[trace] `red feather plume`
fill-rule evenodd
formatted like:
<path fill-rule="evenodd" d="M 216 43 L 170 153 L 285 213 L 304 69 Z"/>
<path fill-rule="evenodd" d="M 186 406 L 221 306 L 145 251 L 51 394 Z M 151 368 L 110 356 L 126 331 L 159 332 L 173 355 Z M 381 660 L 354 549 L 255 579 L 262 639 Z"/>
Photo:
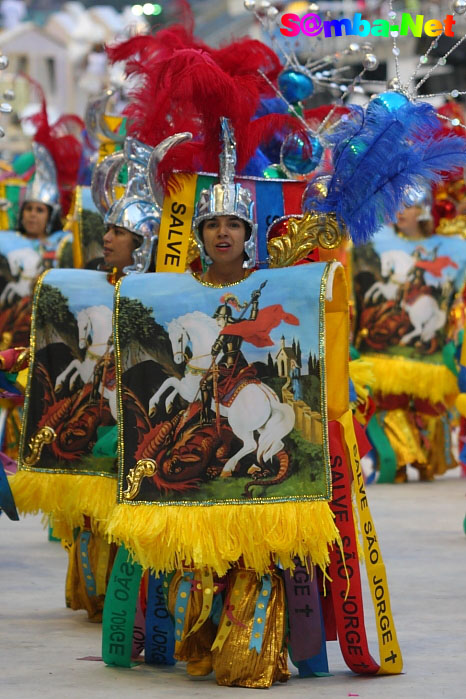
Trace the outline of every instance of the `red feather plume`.
<path fill-rule="evenodd" d="M 247 38 L 240 39 L 218 49 L 211 48 L 193 36 L 191 29 L 177 25 L 149 37 L 138 37 L 107 49 L 110 60 L 126 60 L 126 74 L 139 77 L 139 83 L 130 96 L 131 102 L 125 112 L 128 119 L 128 133 L 151 145 L 155 145 L 168 136 L 181 131 L 191 131 L 194 135 L 194 141 L 181 144 L 169 151 L 159 167 L 159 175 L 165 184 L 173 170 L 193 171 L 198 170 L 217 172 L 220 147 L 220 116 L 230 118 L 237 142 L 237 170 L 241 171 L 260 145 L 270 139 L 285 126 L 302 132 L 302 122 L 289 115 L 273 114 L 253 119 L 261 100 L 275 93 L 259 72 L 263 72 L 270 81 L 274 81 L 282 68 L 279 59 L 271 49 L 258 41 Z"/>

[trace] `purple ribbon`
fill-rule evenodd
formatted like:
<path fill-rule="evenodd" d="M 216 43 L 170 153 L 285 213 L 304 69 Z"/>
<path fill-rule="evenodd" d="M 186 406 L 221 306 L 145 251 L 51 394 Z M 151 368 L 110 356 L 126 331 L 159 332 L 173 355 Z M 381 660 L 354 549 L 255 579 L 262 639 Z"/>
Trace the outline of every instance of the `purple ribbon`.
<path fill-rule="evenodd" d="M 295 567 L 292 575 L 290 570 L 286 570 L 284 575 L 289 619 L 289 641 L 290 653 L 294 663 L 312 658 L 320 652 L 322 643 L 322 635 L 319 593 L 317 581 L 317 574 L 315 569 L 311 580 L 311 563 L 308 570 L 299 560 L 295 560 Z"/>

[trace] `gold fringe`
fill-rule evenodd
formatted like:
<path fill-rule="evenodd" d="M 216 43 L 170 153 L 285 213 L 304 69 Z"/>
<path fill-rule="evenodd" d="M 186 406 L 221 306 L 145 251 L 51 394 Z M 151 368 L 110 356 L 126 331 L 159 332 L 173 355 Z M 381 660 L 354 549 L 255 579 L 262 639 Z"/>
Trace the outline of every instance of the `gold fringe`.
<path fill-rule="evenodd" d="M 241 505 L 187 506 L 119 505 L 115 507 L 108 529 L 108 537 L 117 543 L 122 542 L 142 566 L 157 571 L 170 571 L 188 566 L 199 567 L 208 566 L 220 576 L 224 575 L 233 562 L 243 559 L 242 565 L 263 574 L 269 571 L 272 558 L 281 562 L 284 567 L 292 567 L 295 555 L 304 561 L 309 555 L 314 563 L 324 571 L 329 562 L 328 547 L 333 544 L 341 544 L 340 536 L 328 503 L 319 501 Z"/>
<path fill-rule="evenodd" d="M 397 395 L 405 393 L 417 398 L 429 400 L 433 403 L 442 402 L 451 405 L 458 393 L 457 380 L 453 373 L 444 365 L 438 365 L 396 357 L 392 358 L 368 355 L 367 359 L 371 362 L 372 371 L 375 377 L 374 390 L 383 394 L 393 394 Z"/>
<path fill-rule="evenodd" d="M 370 358 L 359 358 L 349 362 L 349 375 L 352 381 L 358 397 L 366 401 L 369 395 L 369 390 L 373 389 L 376 381 L 374 373 L 372 369 L 372 363 Z"/>
<path fill-rule="evenodd" d="M 19 470 L 9 481 L 18 511 L 22 514 L 35 514 L 42 512 L 52 517 L 54 534 L 60 538 L 71 540 L 74 527 L 83 527 L 85 515 L 91 517 L 93 531 L 103 533 L 116 503 L 117 483 L 116 479 L 100 476 L 46 473 L 33 471 Z"/>

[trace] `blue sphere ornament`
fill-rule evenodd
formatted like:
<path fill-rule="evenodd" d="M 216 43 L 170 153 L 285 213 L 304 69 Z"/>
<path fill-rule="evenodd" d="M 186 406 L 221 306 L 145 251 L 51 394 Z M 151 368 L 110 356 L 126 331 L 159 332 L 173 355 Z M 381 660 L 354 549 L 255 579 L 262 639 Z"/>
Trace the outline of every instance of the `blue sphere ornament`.
<path fill-rule="evenodd" d="M 367 108 L 367 112 L 370 113 L 371 107 L 373 105 L 379 105 L 383 106 L 386 110 L 390 112 L 394 112 L 398 109 L 406 105 L 409 101 L 406 96 L 399 92 L 392 91 L 388 91 L 380 94 L 370 102 Z"/>
<path fill-rule="evenodd" d="M 314 90 L 313 81 L 309 76 L 302 72 L 294 70 L 284 70 L 278 77 L 278 86 L 287 101 L 293 104 L 299 101 L 306 99 L 312 95 Z"/>
<path fill-rule="evenodd" d="M 307 179 L 310 173 L 314 171 L 321 159 L 323 151 L 323 147 L 318 138 L 313 136 L 312 137 L 304 138 L 298 134 L 292 133 L 286 137 L 281 147 L 280 154 L 280 162 L 281 166 L 290 177 L 298 179 Z"/>

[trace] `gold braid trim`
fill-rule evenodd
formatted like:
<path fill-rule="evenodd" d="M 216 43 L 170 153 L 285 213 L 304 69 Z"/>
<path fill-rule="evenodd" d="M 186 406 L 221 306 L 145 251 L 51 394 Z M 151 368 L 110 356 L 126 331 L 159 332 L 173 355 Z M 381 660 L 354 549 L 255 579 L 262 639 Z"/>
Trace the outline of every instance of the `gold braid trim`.
<path fill-rule="evenodd" d="M 435 232 L 440 235 L 449 236 L 455 235 L 460 236 L 464 239 L 466 239 L 466 215 L 462 214 L 463 215 L 459 215 L 452 219 L 442 218 Z"/>

